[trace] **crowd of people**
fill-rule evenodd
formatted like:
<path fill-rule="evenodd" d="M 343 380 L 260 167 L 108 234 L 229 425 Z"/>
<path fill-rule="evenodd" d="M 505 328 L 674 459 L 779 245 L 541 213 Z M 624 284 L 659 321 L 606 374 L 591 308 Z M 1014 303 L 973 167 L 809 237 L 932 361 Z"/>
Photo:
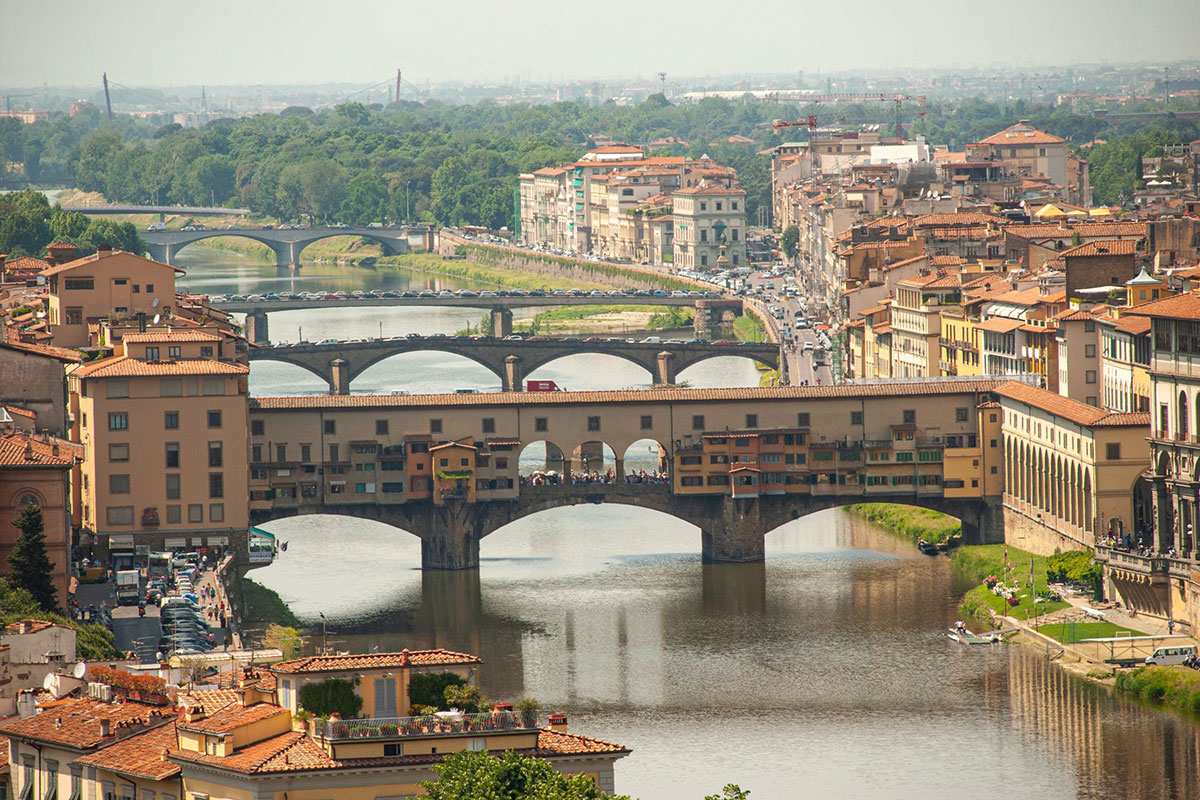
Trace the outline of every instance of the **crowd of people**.
<path fill-rule="evenodd" d="M 565 476 L 553 470 L 535 472 L 527 476 L 520 476 L 520 486 L 545 486 L 602 484 L 609 485 L 621 482 L 612 468 L 603 471 L 595 470 L 572 472 Z M 666 471 L 654 471 L 638 470 L 626 474 L 623 479 L 624 483 L 631 484 L 666 485 L 670 483 L 670 474 Z"/>

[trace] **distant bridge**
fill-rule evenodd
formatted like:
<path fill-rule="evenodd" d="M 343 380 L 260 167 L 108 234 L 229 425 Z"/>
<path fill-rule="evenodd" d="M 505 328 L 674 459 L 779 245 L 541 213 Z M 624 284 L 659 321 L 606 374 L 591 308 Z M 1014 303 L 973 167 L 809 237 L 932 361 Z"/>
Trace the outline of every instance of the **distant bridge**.
<path fill-rule="evenodd" d="M 178 230 L 147 232 L 140 233 L 146 243 L 150 257 L 163 263 L 172 264 L 175 254 L 188 245 L 205 239 L 227 236 L 246 238 L 266 245 L 275 252 L 277 267 L 295 267 L 304 248 L 316 241 L 337 236 L 355 236 L 368 239 L 382 245 L 384 255 L 396 255 L 408 252 L 409 229 L 404 228 L 338 227 L 312 227 L 308 228 L 246 228 L 187 231 Z"/>
<path fill-rule="evenodd" d="M 96 215 L 127 214 L 149 214 L 191 216 L 244 216 L 251 213 L 251 209 L 239 208 L 171 206 L 119 204 L 105 204 L 102 205 L 63 206 L 65 211 Z"/>
<path fill-rule="evenodd" d="M 774 368 L 780 365 L 780 348 L 772 343 L 702 344 L 652 342 L 553 340 L 512 341 L 463 337 L 421 337 L 384 339 L 326 344 L 287 345 L 250 348 L 250 361 L 276 361 L 296 365 L 320 377 L 329 384 L 331 394 L 348 394 L 351 382 L 369 367 L 394 355 L 411 352 L 438 351 L 460 355 L 478 363 L 500 378 L 505 391 L 521 391 L 525 375 L 554 360 L 575 354 L 606 354 L 627 360 L 647 370 L 656 384 L 675 385 L 678 372 L 704 360 L 724 356 L 745 357 Z"/>

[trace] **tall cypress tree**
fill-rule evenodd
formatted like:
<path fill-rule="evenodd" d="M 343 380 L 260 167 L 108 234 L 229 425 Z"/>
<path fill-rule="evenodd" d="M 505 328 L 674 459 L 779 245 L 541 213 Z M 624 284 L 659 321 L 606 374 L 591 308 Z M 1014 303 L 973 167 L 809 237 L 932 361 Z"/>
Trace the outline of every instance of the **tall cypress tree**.
<path fill-rule="evenodd" d="M 26 589 L 40 606 L 47 611 L 58 611 L 56 589 L 51 579 L 52 565 L 45 551 L 45 541 L 42 511 L 38 505 L 30 503 L 12 523 L 22 532 L 9 559 L 9 579 L 13 586 Z"/>

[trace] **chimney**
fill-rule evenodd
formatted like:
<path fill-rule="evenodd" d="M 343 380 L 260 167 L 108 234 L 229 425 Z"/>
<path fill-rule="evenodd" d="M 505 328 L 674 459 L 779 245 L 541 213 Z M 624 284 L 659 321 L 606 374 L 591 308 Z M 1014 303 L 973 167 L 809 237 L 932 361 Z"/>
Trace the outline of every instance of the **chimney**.
<path fill-rule="evenodd" d="M 76 247 L 68 242 L 56 241 L 47 246 L 47 250 L 49 254 L 49 260 L 55 264 L 65 264 L 75 259 L 77 251 Z"/>
<path fill-rule="evenodd" d="M 548 718 L 548 723 L 551 730 L 560 733 L 567 733 L 567 718 L 566 714 L 556 713 L 554 714 L 550 714 Z"/>
<path fill-rule="evenodd" d="M 109 718 L 105 717 L 99 719 L 100 731 L 101 738 L 108 737 L 111 733 L 111 722 Z"/>
<path fill-rule="evenodd" d="M 21 620 L 19 624 L 19 634 L 27 634 L 31 632 L 31 626 L 32 628 L 31 620 L 25 619 L 27 620 Z M 26 447 L 27 458 L 31 458 L 31 445 L 27 444 Z"/>
<path fill-rule="evenodd" d="M 107 257 L 112 255 L 113 249 L 111 245 L 106 243 L 102 243 L 97 246 L 97 257 L 102 258 Z"/>

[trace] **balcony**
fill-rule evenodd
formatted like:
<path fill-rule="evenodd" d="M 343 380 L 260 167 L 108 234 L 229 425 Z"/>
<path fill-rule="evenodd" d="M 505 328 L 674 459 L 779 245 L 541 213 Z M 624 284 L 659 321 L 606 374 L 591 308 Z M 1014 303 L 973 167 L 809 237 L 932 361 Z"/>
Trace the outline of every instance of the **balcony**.
<path fill-rule="evenodd" d="M 1107 563 L 1111 568 L 1153 577 L 1165 577 L 1169 570 L 1171 559 L 1162 554 L 1142 555 L 1127 551 L 1101 546 L 1096 546 L 1096 560 Z"/>
<path fill-rule="evenodd" d="M 442 712 L 431 715 L 411 717 L 389 717 L 341 720 L 314 720 L 315 736 L 328 741 L 340 741 L 356 739 L 390 739 L 498 732 L 503 731 L 537 730 L 539 724 L 535 716 L 528 717 L 511 711 L 499 711 L 487 713 L 469 714 L 453 712 Z"/>

